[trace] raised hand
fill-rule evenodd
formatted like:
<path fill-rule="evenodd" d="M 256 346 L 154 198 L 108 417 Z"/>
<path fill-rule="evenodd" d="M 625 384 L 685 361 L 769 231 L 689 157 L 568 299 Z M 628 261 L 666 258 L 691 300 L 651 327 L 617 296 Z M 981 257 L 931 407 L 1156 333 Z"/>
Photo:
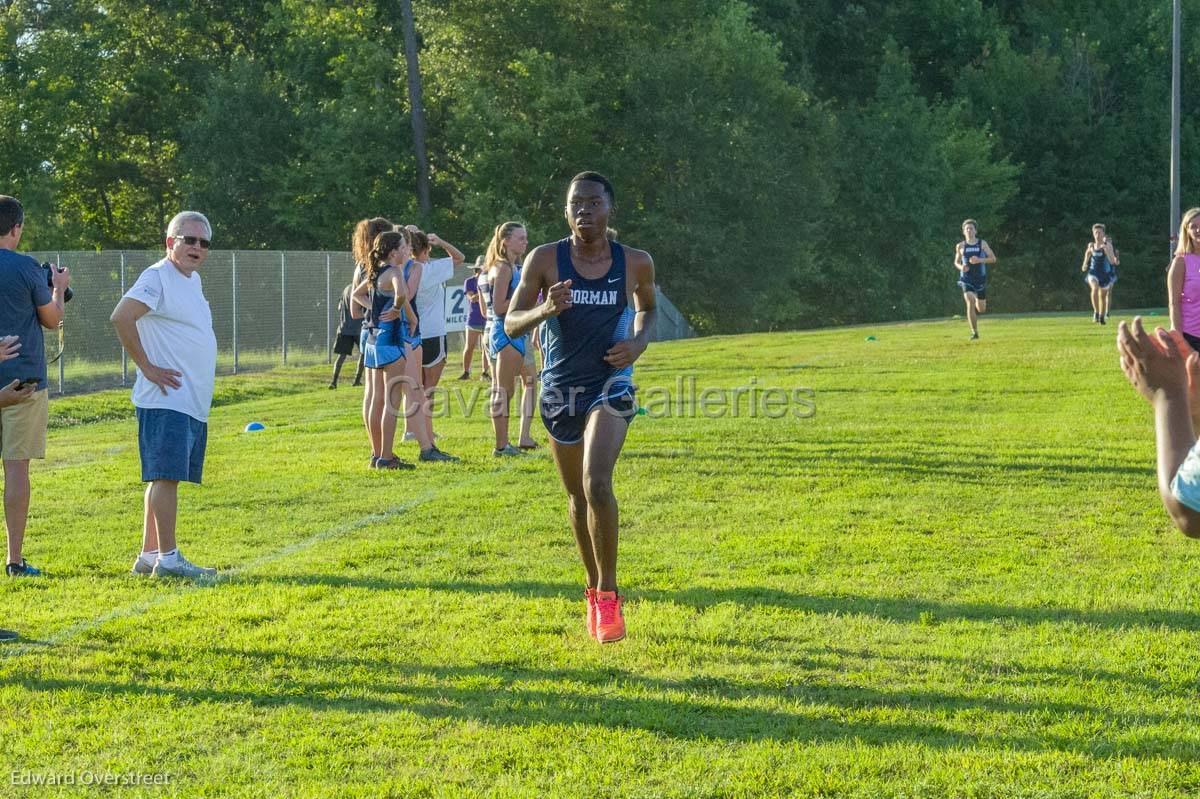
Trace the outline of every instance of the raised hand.
<path fill-rule="evenodd" d="M 548 316 L 557 316 L 574 306 L 571 299 L 571 288 L 572 280 L 568 280 L 553 284 L 548 290 L 546 299 L 544 303 Z"/>
<path fill-rule="evenodd" d="M 1158 326 L 1152 335 L 1146 331 L 1140 317 L 1135 317 L 1132 324 L 1122 321 L 1118 328 L 1117 345 L 1122 369 L 1131 385 L 1148 401 L 1153 401 L 1158 394 L 1180 393 L 1187 395 L 1190 373 L 1200 380 L 1200 359 L 1179 333 L 1169 333 Z"/>
<path fill-rule="evenodd" d="M 69 285 L 70 277 L 70 270 L 66 267 L 59 267 L 57 268 L 52 266 L 51 271 L 51 278 L 53 287 L 61 292 L 65 292 Z"/>

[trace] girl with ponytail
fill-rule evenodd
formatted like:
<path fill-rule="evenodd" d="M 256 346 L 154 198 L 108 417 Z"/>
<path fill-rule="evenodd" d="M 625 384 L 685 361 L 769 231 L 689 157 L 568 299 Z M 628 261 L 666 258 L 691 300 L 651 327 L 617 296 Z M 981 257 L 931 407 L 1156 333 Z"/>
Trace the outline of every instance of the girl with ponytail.
<path fill-rule="evenodd" d="M 351 298 L 365 310 L 360 345 L 366 367 L 369 404 L 365 402 L 364 415 L 372 450 L 370 467 L 384 469 L 411 469 L 416 467 L 395 457 L 393 449 L 396 427 L 396 404 L 393 394 L 402 377 L 406 359 L 409 353 L 404 343 L 402 327 L 407 326 L 409 335 L 415 334 L 416 322 L 400 268 L 410 255 L 409 243 L 403 234 L 392 231 L 386 231 L 377 235 L 365 256 L 364 275 L 355 288 Z"/>
<path fill-rule="evenodd" d="M 485 256 L 484 272 L 489 278 L 486 284 L 481 280 L 480 289 L 489 310 L 490 327 L 487 333 L 486 344 L 493 366 L 491 413 L 495 435 L 494 456 L 519 455 L 521 449 L 533 449 L 538 446 L 530 436 L 535 397 L 536 368 L 529 333 L 514 339 L 504 333 L 504 316 L 520 278 L 521 263 L 528 244 L 527 232 L 522 223 L 511 221 L 497 225 Z M 520 449 L 510 443 L 508 425 L 509 406 L 517 374 L 522 376 L 524 391 L 521 407 Z"/>

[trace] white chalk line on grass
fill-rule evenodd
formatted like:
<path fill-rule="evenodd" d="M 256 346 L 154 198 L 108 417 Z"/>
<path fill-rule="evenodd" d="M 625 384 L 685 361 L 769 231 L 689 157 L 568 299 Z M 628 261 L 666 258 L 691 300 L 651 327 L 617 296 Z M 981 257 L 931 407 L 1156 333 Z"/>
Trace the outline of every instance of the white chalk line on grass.
<path fill-rule="evenodd" d="M 265 566 L 317 545 L 366 527 L 404 514 L 451 491 L 467 487 L 486 478 L 490 480 L 514 468 L 517 462 L 512 462 L 498 469 L 446 486 L 439 491 L 429 491 L 385 511 L 373 514 L 318 532 L 307 538 L 220 573 L 213 579 L 179 582 L 178 589 L 107 612 L 96 617 L 78 622 L 46 638 L 0 647 L 0 659 L 12 659 L 34 651 L 39 651 L 62 644 L 112 621 L 135 617 L 199 590 L 214 588 L 237 576 Z"/>

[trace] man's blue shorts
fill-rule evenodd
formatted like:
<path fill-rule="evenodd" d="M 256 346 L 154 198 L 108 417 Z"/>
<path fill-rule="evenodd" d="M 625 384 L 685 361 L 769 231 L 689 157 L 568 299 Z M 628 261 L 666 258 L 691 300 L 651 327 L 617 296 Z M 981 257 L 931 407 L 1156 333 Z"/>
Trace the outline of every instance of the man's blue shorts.
<path fill-rule="evenodd" d="M 960 279 L 957 284 L 962 290 L 964 294 L 970 292 L 976 294 L 977 298 L 981 300 L 986 300 L 986 284 L 976 285 Z"/>
<path fill-rule="evenodd" d="M 609 413 L 623 419 L 628 425 L 637 411 L 633 387 L 620 387 L 607 394 L 582 394 L 564 397 L 554 391 L 543 389 L 540 399 L 541 418 L 548 433 L 557 443 L 569 445 L 578 444 L 583 440 L 588 417 L 592 411 Z"/>
<path fill-rule="evenodd" d="M 207 436 L 207 423 L 199 421 L 188 415 L 174 410 L 137 407 L 136 412 L 138 423 L 138 440 L 143 482 L 159 480 L 181 481 L 201 483 Z"/>
<path fill-rule="evenodd" d="M 1091 283 L 1092 280 L 1095 280 L 1099 288 L 1105 289 L 1110 287 L 1116 282 L 1117 278 L 1115 272 L 1106 273 L 1096 272 L 1089 270 L 1085 278 L 1085 282 Z"/>

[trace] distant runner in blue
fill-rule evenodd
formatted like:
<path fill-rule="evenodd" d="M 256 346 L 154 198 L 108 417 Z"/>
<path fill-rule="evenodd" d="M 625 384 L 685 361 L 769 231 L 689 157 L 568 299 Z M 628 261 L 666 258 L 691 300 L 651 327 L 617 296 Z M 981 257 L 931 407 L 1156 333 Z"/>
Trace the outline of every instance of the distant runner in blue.
<path fill-rule="evenodd" d="M 1111 301 L 1111 290 L 1117 279 L 1115 266 L 1119 265 L 1119 256 L 1103 224 L 1098 223 L 1092 226 L 1093 241 L 1088 244 L 1085 250 L 1081 270 L 1087 273 L 1085 279 L 1090 288 L 1090 292 L 1094 323 L 1106 324 Z"/>
<path fill-rule="evenodd" d="M 648 253 L 608 239 L 606 234 L 614 213 L 615 193 L 609 180 L 594 171 L 577 174 L 569 185 L 565 214 L 572 235 L 556 243 L 540 245 L 529 254 L 504 322 L 506 335 L 517 338 L 540 323 L 543 357 L 541 415 L 550 436 L 553 455 L 569 499 L 569 517 L 586 573 L 587 624 L 589 633 L 601 644 L 624 639 L 625 627 L 617 581 L 618 508 L 613 489 L 613 472 L 636 407 L 632 378 L 633 364 L 645 352 L 656 317 L 654 262 Z M 540 292 L 545 300 L 535 305 Z"/>
<path fill-rule="evenodd" d="M 967 309 L 967 317 L 971 331 L 970 340 L 979 339 L 977 318 L 979 314 L 986 311 L 986 299 L 987 265 L 996 263 L 996 258 L 987 242 L 977 237 L 977 222 L 972 219 L 967 219 L 961 224 L 965 240 L 956 245 L 954 261 L 955 268 L 960 272 L 958 286 L 962 289 Z"/>

